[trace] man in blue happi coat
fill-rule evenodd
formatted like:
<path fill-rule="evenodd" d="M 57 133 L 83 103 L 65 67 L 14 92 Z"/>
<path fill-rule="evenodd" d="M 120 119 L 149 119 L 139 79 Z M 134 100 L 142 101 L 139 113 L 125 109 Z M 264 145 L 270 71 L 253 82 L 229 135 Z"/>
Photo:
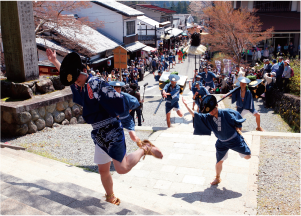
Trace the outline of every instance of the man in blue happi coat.
<path fill-rule="evenodd" d="M 202 102 L 203 97 L 210 94 L 206 88 L 202 86 L 200 81 L 196 81 L 198 82 L 195 82 L 195 86 L 196 90 L 194 95 L 193 98 L 198 107 L 197 112 L 201 111 L 200 110 L 201 100 Z"/>
<path fill-rule="evenodd" d="M 192 92 L 193 96 L 194 95 L 197 89 L 196 90 L 195 84 L 198 80 L 199 81 L 201 86 L 203 86 L 202 83 L 201 79 L 203 78 L 199 75 L 197 75 L 197 68 L 195 71 L 195 77 L 193 78 L 193 82 L 189 81 L 189 88 Z M 194 98 L 193 100 L 193 105 L 192 110 L 194 110 L 195 102 Z"/>
<path fill-rule="evenodd" d="M 212 95 L 204 96 L 200 109 L 202 113 L 193 112 L 188 106 L 186 100 L 182 98 L 184 104 L 188 110 L 194 118 L 194 135 L 211 135 L 212 131 L 218 139 L 217 140 L 215 145 L 216 149 L 216 157 L 217 161 L 216 166 L 216 176 L 214 180 L 211 184 L 214 185 L 220 183 L 221 181 L 220 175 L 222 170 L 222 166 L 223 162 L 227 159 L 228 155 L 228 150 L 231 149 L 239 153 L 242 158 L 249 159 L 251 158 L 251 152 L 243 137 L 240 134 L 240 129 L 242 126 L 242 124 L 245 120 L 238 112 L 231 109 L 218 109 L 216 98 Z"/>
<path fill-rule="evenodd" d="M 166 97 L 166 105 L 165 103 L 166 110 L 166 114 L 167 126 L 170 127 L 171 125 L 170 119 L 171 111 L 173 108 L 181 118 L 183 115 L 180 109 L 178 101 L 179 101 L 180 93 L 180 87 L 177 83 L 178 80 L 180 80 L 180 78 L 178 75 L 172 74 L 169 77 L 170 83 L 165 85 L 162 91 L 162 95 L 165 99 Z"/>
<path fill-rule="evenodd" d="M 111 81 L 113 82 L 109 82 L 109 85 L 113 86 L 116 91 L 122 95 L 123 95 L 125 105 L 123 113 L 119 115 L 119 120 L 121 120 L 122 126 L 129 131 L 129 134 L 131 138 L 134 142 L 140 143 L 142 141 L 136 136 L 135 129 L 135 124 L 131 115 L 130 114 L 131 111 L 139 107 L 141 105 L 140 104 L 136 97 L 133 96 L 127 93 L 122 91 L 122 86 L 126 85 L 125 84 L 125 83 L 117 81 Z"/>
<path fill-rule="evenodd" d="M 209 71 L 208 70 L 206 66 L 203 67 L 204 72 L 198 74 L 204 79 L 205 83 L 205 87 L 208 86 L 213 89 L 215 88 L 214 81 L 214 80 L 216 77 L 216 76 L 213 72 Z"/>
<path fill-rule="evenodd" d="M 251 82 L 251 80 L 245 77 L 241 77 L 237 79 L 240 83 L 241 90 L 235 91 L 232 95 L 232 103 L 236 102 L 237 110 L 242 116 L 243 117 L 247 114 L 249 113 L 256 117 L 257 128 L 255 129 L 258 131 L 264 131 L 262 127 L 260 125 L 260 115 L 254 106 L 254 103 L 251 91 L 248 89 L 247 88 L 247 84 Z"/>
<path fill-rule="evenodd" d="M 61 64 L 56 58 L 56 52 L 47 48 L 46 53 L 48 58 L 56 67 L 60 72 L 60 79 L 63 85 L 70 86 L 73 94 L 73 101 L 83 107 L 83 117 L 86 123 L 91 124 L 93 128 L 91 136 L 95 144 L 94 162 L 98 165 L 98 170 L 101 176 L 102 183 L 106 192 L 106 201 L 116 205 L 120 205 L 120 200 L 114 196 L 113 189 L 113 182 L 110 170 L 111 160 L 116 170 L 119 174 L 124 174 L 130 171 L 139 161 L 144 155 L 153 155 L 158 158 L 162 158 L 163 156 L 160 150 L 154 146 L 147 140 L 137 145 L 141 148 L 126 156 L 126 146 L 123 128 L 118 116 L 125 112 L 124 96 L 117 92 L 102 78 L 94 77 L 82 71 L 82 65 L 80 57 L 77 53 L 71 53 L 66 56 Z"/>

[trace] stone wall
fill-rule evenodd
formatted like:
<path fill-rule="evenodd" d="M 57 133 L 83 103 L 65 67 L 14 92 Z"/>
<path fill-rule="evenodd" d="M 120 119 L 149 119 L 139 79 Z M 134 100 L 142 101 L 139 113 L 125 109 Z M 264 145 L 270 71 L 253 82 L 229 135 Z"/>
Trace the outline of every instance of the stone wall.
<path fill-rule="evenodd" d="M 28 133 L 34 133 L 43 129 L 46 127 L 55 127 L 59 124 L 65 125 L 72 124 L 80 124 L 85 123 L 82 116 L 82 106 L 74 103 L 72 99 L 56 103 L 46 106 L 42 106 L 39 108 L 21 112 L 19 113 L 14 113 L 7 111 L 1 111 L 1 129 L 2 135 L 24 135 Z"/>
<path fill-rule="evenodd" d="M 73 103 L 73 96 L 70 87 L 67 87 L 62 90 L 42 95 L 37 95 L 30 99 L 22 101 L 18 101 L 6 102 L 0 101 L 1 109 L 1 136 L 11 136 L 24 135 L 30 133 L 34 133 L 43 129 L 46 127 L 54 127 L 60 124 L 66 125 L 71 124 L 79 124 L 84 123 L 82 115 L 82 106 L 77 104 Z"/>
<path fill-rule="evenodd" d="M 280 92 L 277 90 L 273 90 L 272 95 L 272 104 L 274 109 L 277 114 L 278 112 L 290 126 L 294 129 L 300 132 L 300 97 L 293 95 L 285 93 Z"/>

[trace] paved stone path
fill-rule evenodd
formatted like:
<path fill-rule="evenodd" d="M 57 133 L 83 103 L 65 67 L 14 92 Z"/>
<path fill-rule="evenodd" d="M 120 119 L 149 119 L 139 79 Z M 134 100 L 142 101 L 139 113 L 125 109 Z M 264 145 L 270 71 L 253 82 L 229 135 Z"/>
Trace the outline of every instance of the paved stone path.
<path fill-rule="evenodd" d="M 142 160 L 126 175 L 113 174 L 115 194 L 122 200 L 122 205 L 117 207 L 105 202 L 103 196 L 105 192 L 101 184 L 99 174 L 87 171 L 56 161 L 23 151 L 18 151 L 5 148 L 1 150 L 1 200 L 9 200 L 1 204 L 1 214 L 21 214 L 25 212 L 31 212 L 31 214 L 164 214 L 172 215 L 221 214 L 257 214 L 257 187 L 256 183 L 257 179 L 259 159 L 260 135 L 271 136 L 301 136 L 297 134 L 265 132 L 245 132 L 244 136 L 252 152 L 252 156 L 250 160 L 241 159 L 237 153 L 230 150 L 229 157 L 224 163 L 223 170 L 221 176 L 222 182 L 216 186 L 211 186 L 210 182 L 215 178 L 215 146 L 216 138 L 213 134 L 209 136 L 193 136 L 192 117 L 180 101 L 180 106 L 184 113 L 184 118 L 178 118 L 173 110 L 172 115 L 172 127 L 168 129 L 162 128 L 151 135 L 150 140 L 161 149 L 164 155 L 162 160 L 149 156 Z M 14 202 L 15 209 L 9 208 L 8 202 Z M 191 96 L 184 96 L 188 102 L 192 102 Z M 19 202 L 24 204 L 24 208 L 20 207 Z M 219 107 L 223 108 L 222 102 Z"/>
<path fill-rule="evenodd" d="M 198 212 L 217 214 L 256 214 L 256 197 L 257 189 L 255 184 L 258 164 L 259 143 L 253 141 L 253 135 L 245 135 L 245 138 L 249 144 L 252 152 L 252 160 L 241 159 L 237 152 L 229 151 L 229 158 L 225 161 L 221 177 L 223 181 L 217 186 L 211 186 L 210 182 L 215 178 L 215 165 L 216 161 L 215 152 L 215 143 L 217 139 L 213 134 L 210 136 L 193 136 L 192 116 L 190 115 L 182 102 L 180 102 L 180 107 L 184 113 L 184 118 L 179 118 L 175 112 L 171 113 L 172 121 L 172 128 L 154 133 L 150 138 L 153 143 L 161 149 L 164 154 L 163 160 L 158 160 L 148 156 L 145 160 L 140 161 L 136 167 L 126 175 L 122 175 L 114 174 L 113 178 L 121 180 L 129 187 L 141 189 L 170 199 L 170 205 L 173 206 L 175 201 L 180 201 L 181 205 L 191 209 L 192 205 Z M 191 96 L 185 96 L 186 100 L 192 102 Z M 156 205 L 156 199 L 151 201 Z"/>

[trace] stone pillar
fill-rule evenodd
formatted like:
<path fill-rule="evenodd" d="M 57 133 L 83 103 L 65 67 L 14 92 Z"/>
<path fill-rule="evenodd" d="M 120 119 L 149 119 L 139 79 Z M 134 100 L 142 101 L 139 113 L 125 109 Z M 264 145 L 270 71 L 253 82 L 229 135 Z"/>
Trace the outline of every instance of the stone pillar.
<path fill-rule="evenodd" d="M 31 1 L 1 1 L 1 28 L 4 52 L 6 69 L 7 79 L 13 81 L 21 82 L 38 79 L 39 75 L 37 53 L 36 41 L 35 36 L 35 26 L 33 16 L 33 6 Z"/>

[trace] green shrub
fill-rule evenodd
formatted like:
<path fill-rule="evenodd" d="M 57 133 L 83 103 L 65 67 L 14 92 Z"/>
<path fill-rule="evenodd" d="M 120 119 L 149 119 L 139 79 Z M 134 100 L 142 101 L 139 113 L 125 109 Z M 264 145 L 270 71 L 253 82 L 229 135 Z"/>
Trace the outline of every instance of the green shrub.
<path fill-rule="evenodd" d="M 297 59 L 293 59 L 295 60 L 290 61 L 290 65 L 294 72 L 294 77 L 290 78 L 289 81 L 288 87 L 289 91 L 289 93 L 298 96 L 300 96 L 300 61 Z"/>

